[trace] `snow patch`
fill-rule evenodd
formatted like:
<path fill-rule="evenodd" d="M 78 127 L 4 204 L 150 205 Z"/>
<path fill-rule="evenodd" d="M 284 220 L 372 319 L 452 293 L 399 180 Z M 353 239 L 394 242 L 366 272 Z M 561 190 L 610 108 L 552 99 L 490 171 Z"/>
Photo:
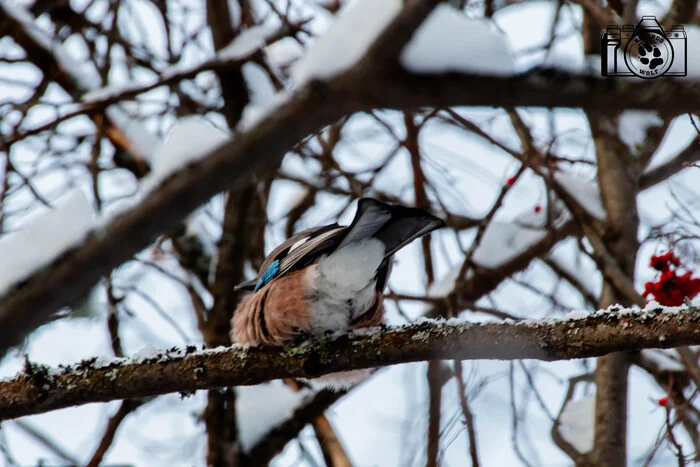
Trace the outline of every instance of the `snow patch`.
<path fill-rule="evenodd" d="M 418 29 L 400 55 L 402 65 L 408 70 L 418 73 L 431 73 L 462 72 L 488 75 L 507 76 L 514 74 L 515 65 L 504 36 L 498 32 L 490 21 L 469 18 L 448 4 L 439 4 Z"/>
<path fill-rule="evenodd" d="M 313 387 L 319 389 L 323 389 L 342 390 L 349 389 L 368 379 L 374 371 L 373 369 L 360 369 L 343 372 L 332 373 L 311 379 L 303 379 L 306 381 Z"/>
<path fill-rule="evenodd" d="M 480 244 L 475 251 L 472 259 L 481 266 L 489 268 L 496 268 L 509 261 L 521 253 L 533 244 L 541 240 L 548 232 L 543 228 L 522 226 L 514 222 L 492 221 L 484 232 Z"/>
<path fill-rule="evenodd" d="M 276 93 L 275 89 L 268 75 L 262 67 L 254 63 L 247 63 L 241 67 L 241 71 L 246 82 L 250 95 L 250 103 L 257 105 L 264 105 L 268 104 L 273 100 Z"/>
<path fill-rule="evenodd" d="M 456 265 L 445 275 L 431 284 L 428 289 L 426 295 L 432 298 L 443 298 L 448 296 L 454 289 L 462 267 L 461 263 Z"/>
<path fill-rule="evenodd" d="M 312 392 L 307 389 L 297 392 L 285 385 L 272 383 L 255 386 L 243 386 L 236 388 L 236 410 L 237 424 L 240 428 L 239 437 L 243 450 L 248 452 L 274 428 L 292 417 L 295 411 Z"/>
<path fill-rule="evenodd" d="M 653 128 L 662 126 L 664 122 L 659 116 L 657 112 L 651 111 L 645 111 L 629 110 L 624 112 L 619 116 L 618 123 L 619 134 L 622 141 L 627 147 L 633 155 L 638 155 L 643 146 L 647 136 L 647 132 Z"/>
<path fill-rule="evenodd" d="M 595 395 L 590 395 L 581 399 L 567 402 L 567 403 L 559 419 L 559 431 L 562 437 L 580 453 L 586 453 L 591 451 L 593 447 L 594 437 L 595 413 Z"/>
<path fill-rule="evenodd" d="M 140 350 L 134 354 L 132 358 L 135 359 L 146 359 L 154 357 L 158 352 L 152 345 L 148 344 Z"/>
<path fill-rule="evenodd" d="M 144 191 L 150 191 L 174 173 L 190 164 L 200 161 L 212 151 L 226 143 L 231 139 L 230 135 L 226 132 L 217 128 L 200 117 L 187 117 L 176 121 L 165 140 L 155 152 L 153 158 L 152 171 L 143 182 Z"/>
<path fill-rule="evenodd" d="M 277 93 L 268 75 L 262 67 L 253 63 L 248 63 L 240 67 L 250 94 L 250 102 L 244 109 L 241 120 L 238 126 L 238 131 L 245 131 L 269 114 L 276 108 L 287 100 L 289 97 L 288 93 L 284 91 Z"/>
<path fill-rule="evenodd" d="M 605 220 L 607 216 L 607 212 L 603 206 L 598 185 L 593 182 L 583 180 L 579 177 L 576 177 L 560 169 L 554 172 L 554 180 L 565 190 L 590 214 L 600 220 Z"/>
<path fill-rule="evenodd" d="M 283 91 L 275 94 L 272 99 L 262 104 L 256 104 L 252 103 L 245 107 L 241 120 L 237 127 L 237 131 L 244 132 L 250 130 L 262 120 L 284 104 L 289 101 L 293 94 L 287 91 Z"/>
<path fill-rule="evenodd" d="M 267 39 L 273 32 L 268 25 L 258 25 L 242 32 L 231 42 L 217 52 L 217 56 L 223 60 L 239 60 L 248 57 L 258 50 L 263 48 L 266 44 Z"/>
<path fill-rule="evenodd" d="M 33 215 L 19 231 L 0 238 L 0 295 L 5 293 L 15 284 L 30 277 L 36 271 L 50 264 L 68 250 L 77 246 L 84 241 L 93 227 L 93 212 L 87 197 L 79 190 L 74 190 L 56 203 L 56 207 Z"/>
<path fill-rule="evenodd" d="M 144 122 L 137 119 L 127 113 L 123 106 L 113 105 L 106 109 L 106 114 L 113 124 L 123 132 L 128 138 L 133 150 L 139 154 L 144 160 L 150 161 L 158 145 L 157 139 L 146 129 Z"/>
<path fill-rule="evenodd" d="M 648 349 L 641 350 L 642 357 L 648 360 L 657 367 L 659 371 L 678 372 L 685 372 L 686 370 L 685 366 L 675 357 L 675 352 L 670 350 Z"/>
<path fill-rule="evenodd" d="M 493 269 L 497 268 L 506 263 L 546 236 L 547 232 L 543 226 L 546 219 L 546 213 L 543 209 L 540 213 L 529 210 L 520 215 L 516 221 L 502 221 L 492 220 L 482 235 L 480 243 L 472 255 L 472 261 L 482 267 Z M 458 263 L 444 276 L 433 283 L 427 291 L 427 296 L 433 298 L 444 298 L 453 290 L 463 263 Z M 568 219 L 569 214 L 565 213 L 553 223 L 558 225 Z M 467 271 L 467 280 L 471 272 Z"/>
<path fill-rule="evenodd" d="M 284 38 L 267 46 L 265 50 L 268 60 L 278 67 L 284 68 L 289 66 L 304 56 L 304 48 L 292 38 Z"/>
<path fill-rule="evenodd" d="M 563 316 L 564 321 L 565 320 L 577 320 L 584 319 L 590 316 L 589 312 L 585 310 L 572 310 Z"/>
<path fill-rule="evenodd" d="M 342 8 L 337 15 L 337 19 L 330 27 L 329 31 L 311 44 L 305 56 L 294 65 L 291 70 L 291 75 L 296 85 L 300 86 L 314 79 L 323 80 L 328 80 L 354 66 L 362 57 L 371 45 L 381 34 L 403 8 L 403 0 L 357 0 Z"/>

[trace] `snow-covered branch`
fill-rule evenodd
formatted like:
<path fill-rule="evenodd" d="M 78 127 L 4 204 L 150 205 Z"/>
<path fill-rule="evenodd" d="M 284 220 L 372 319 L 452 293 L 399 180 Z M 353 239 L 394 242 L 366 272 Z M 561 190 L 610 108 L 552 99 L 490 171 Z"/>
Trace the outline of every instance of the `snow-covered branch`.
<path fill-rule="evenodd" d="M 672 115 L 694 111 L 700 102 L 696 83 L 669 80 L 638 83 L 627 81 L 624 87 L 618 85 L 616 80 L 602 79 L 550 69 L 534 69 L 522 74 L 510 77 L 488 76 L 456 73 L 434 74 L 417 74 L 408 72 L 400 68 L 385 67 L 376 71 L 376 80 L 371 88 L 358 91 L 366 104 L 373 103 L 378 107 L 401 109 L 424 107 L 482 106 L 511 107 L 581 108 L 591 111 L 605 113 L 627 109 L 656 110 Z"/>
<path fill-rule="evenodd" d="M 394 328 L 378 328 L 316 340 L 306 341 L 280 349 L 276 348 L 234 346 L 198 351 L 193 345 L 182 350 L 175 349 L 133 359 L 91 360 L 55 369 L 27 362 L 25 371 L 13 379 L 0 383 L 0 419 L 14 418 L 82 404 L 222 387 L 256 384 L 274 379 L 316 377 L 335 372 L 435 359 L 497 359 L 501 360 L 532 359 L 548 361 L 593 357 L 621 351 L 632 351 L 648 348 L 667 348 L 700 344 L 700 307 L 662 308 L 655 303 L 640 311 L 613 307 L 589 315 L 585 312 L 573 312 L 561 319 L 508 322 L 473 323 L 455 319 L 444 321 L 426 320 L 415 324 Z"/>
<path fill-rule="evenodd" d="M 432 10 L 435 1 L 415 0 L 407 3 L 359 61 L 345 72 L 327 81 L 312 80 L 235 140 L 226 143 L 172 177 L 131 210 L 117 217 L 103 229 L 90 237 L 83 246 L 69 253 L 56 263 L 30 277 L 24 285 L 0 300 L 0 356 L 55 311 L 85 296 L 96 281 L 153 241 L 160 234 L 173 230 L 182 219 L 213 196 L 278 165 L 285 153 L 310 134 L 346 115 L 375 108 L 411 109 L 422 106 L 441 107 L 458 105 L 576 107 L 597 111 L 621 108 L 660 109 L 676 112 L 689 111 L 700 107 L 700 98 L 690 85 L 669 81 L 647 82 L 619 87 L 613 81 L 536 70 L 521 76 L 499 78 L 449 73 L 416 75 L 402 69 L 397 58 L 412 33 Z"/>
<path fill-rule="evenodd" d="M 3 26 L 11 31 L 13 39 L 26 50 L 28 59 L 44 73 L 45 77 L 50 77 L 69 93 L 76 98 L 83 94 L 101 89 L 102 80 L 95 66 L 90 61 L 76 61 L 67 49 L 49 33 L 36 25 L 34 16 L 23 7 L 3 0 L 0 4 L 0 18 Z M 143 125 L 135 121 L 123 107 L 116 105 L 106 108 L 105 115 L 109 123 L 106 129 L 106 134 L 113 144 L 133 154 L 136 158 L 139 164 L 144 164 L 157 144 L 157 139 L 145 129 Z M 29 129 L 25 134 L 32 134 L 36 131 Z M 56 124 L 64 119 L 58 117 Z M 43 129 L 46 125 L 36 127 Z"/>
<path fill-rule="evenodd" d="M 201 161 L 186 168 L 164 182 L 136 207 L 117 217 L 102 230 L 94 233 L 80 248 L 69 253 L 58 262 L 28 278 L 24 285 L 0 299 L 0 356 L 23 339 L 25 335 L 47 319 L 55 311 L 85 296 L 96 282 L 154 240 L 160 234 L 174 230 L 182 219 L 215 195 L 275 167 L 287 151 L 304 138 L 340 118 L 374 105 L 352 96 L 357 88 L 370 87 L 372 71 L 397 56 L 414 31 L 431 11 L 435 1 L 414 0 L 406 4 L 356 66 L 325 84 L 313 82 L 301 89 L 237 138 L 208 153 Z"/>

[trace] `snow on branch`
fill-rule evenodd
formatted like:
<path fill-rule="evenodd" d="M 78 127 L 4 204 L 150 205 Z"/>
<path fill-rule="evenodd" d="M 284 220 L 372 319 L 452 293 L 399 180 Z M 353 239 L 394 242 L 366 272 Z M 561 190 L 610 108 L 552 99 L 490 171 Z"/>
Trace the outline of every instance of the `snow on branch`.
<path fill-rule="evenodd" d="M 447 4 L 440 4 L 419 28 L 401 53 L 401 63 L 407 69 L 417 73 L 444 73 L 453 71 L 486 75 L 505 76 L 513 75 L 515 71 L 515 64 L 510 50 L 502 33 L 496 29 L 491 21 L 470 18 L 463 12 Z"/>
<path fill-rule="evenodd" d="M 55 209 L 49 209 L 35 214 L 16 232 L 0 238 L 0 295 L 4 294 L 15 285 L 43 267 L 50 264 L 68 250 L 80 244 L 86 237 L 93 227 L 93 213 L 88 200 L 81 190 L 75 190 L 59 200 Z"/>
<path fill-rule="evenodd" d="M 184 349 L 175 348 L 130 359 L 103 360 L 95 358 L 74 365 L 52 368 L 27 362 L 24 371 L 12 379 L 0 383 L 0 419 L 8 419 L 78 405 L 177 392 L 189 393 L 198 390 L 230 386 L 251 385 L 279 378 L 311 378 L 335 372 L 435 359 L 496 359 L 500 360 L 533 359 L 548 361 L 594 357 L 620 351 L 634 351 L 646 348 L 668 348 L 700 344 L 700 307 L 661 307 L 654 303 L 641 312 L 616 306 L 588 315 L 578 312 L 556 319 L 476 323 L 459 320 L 425 320 L 407 326 L 376 328 L 293 344 L 284 348 L 234 346 L 203 350 L 190 346 Z"/>
<path fill-rule="evenodd" d="M 99 89 L 102 85 L 102 80 L 95 65 L 88 61 L 76 61 L 71 54 L 62 43 L 54 39 L 48 32 L 37 25 L 33 16 L 26 8 L 8 1 L 0 1 L 0 15 L 10 21 L 20 33 L 13 36 L 17 40 L 19 36 L 25 39 L 18 41 L 21 46 L 27 50 L 38 49 L 62 72 L 58 74 L 58 82 L 71 94 L 82 94 Z M 146 161 L 157 144 L 157 138 L 153 135 L 139 122 L 134 120 L 124 108 L 118 105 L 112 105 L 106 109 L 105 113 L 112 125 L 124 136 L 120 137 L 110 136 L 118 147 L 123 137 L 128 140 L 127 149 Z M 26 134 L 31 134 L 36 130 L 46 126 L 41 124 L 38 128 L 26 130 Z M 39 65 L 35 63 L 40 68 L 51 68 Z M 33 54 L 28 53 L 30 60 Z M 69 113 L 74 116 L 74 111 Z"/>
<path fill-rule="evenodd" d="M 152 164 L 151 173 L 142 181 L 142 189 L 144 193 L 149 192 L 178 171 L 186 168 L 190 164 L 195 163 L 217 148 L 231 140 L 231 135 L 227 132 L 214 126 L 206 120 L 200 117 L 188 116 L 176 121 L 164 140 L 152 155 Z"/>
<path fill-rule="evenodd" d="M 356 64 L 340 75 L 326 82 L 313 81 L 298 90 L 255 125 L 170 177 L 132 209 L 118 216 L 63 259 L 38 275 L 31 275 L 20 290 L 0 299 L 0 356 L 55 311 L 84 297 L 97 281 L 161 235 L 174 229 L 186 216 L 215 195 L 277 166 L 286 152 L 306 137 L 338 119 L 357 112 L 379 108 L 403 110 L 417 107 L 488 106 L 580 107 L 586 110 L 612 112 L 620 108 L 661 109 L 676 113 L 688 112 L 700 108 L 700 95 L 690 86 L 670 80 L 629 84 L 617 86 L 615 80 L 603 80 L 544 70 L 534 70 L 524 75 L 509 77 L 480 76 L 454 73 L 422 75 L 409 73 L 398 66 L 389 66 L 397 57 L 416 29 L 431 12 L 435 2 L 430 0 L 412 0 L 404 3 L 403 8 Z"/>
<path fill-rule="evenodd" d="M 411 0 L 372 47 L 360 64 L 328 84 L 326 90 L 312 84 L 300 89 L 273 112 L 234 140 L 225 143 L 210 152 L 197 163 L 191 164 L 170 177 L 134 208 L 115 217 L 108 225 L 86 240 L 83 245 L 41 274 L 31 276 L 18 291 L 0 298 L 0 357 L 58 309 L 71 305 L 86 295 L 98 280 L 155 240 L 157 236 L 175 229 L 186 216 L 215 195 L 277 166 L 286 152 L 308 135 L 344 116 L 361 110 L 360 100 L 352 96 L 358 87 L 366 87 L 370 82 L 370 72 L 378 67 L 389 57 L 396 57 L 415 29 L 432 10 L 433 2 L 425 0 Z"/>
<path fill-rule="evenodd" d="M 246 428 L 239 432 L 239 441 L 244 452 L 250 452 L 254 446 L 260 443 L 271 430 L 292 418 L 298 408 L 308 404 L 315 397 L 310 389 L 304 389 L 298 392 L 293 391 L 290 387 L 284 384 L 265 384 L 257 386 L 243 386 L 236 389 L 236 410 L 237 426 Z"/>
<path fill-rule="evenodd" d="M 259 56 L 263 48 L 273 39 L 283 36 L 286 32 L 286 27 L 278 30 L 272 30 L 268 27 L 260 25 L 245 31 L 213 57 L 192 65 L 185 66 L 178 64 L 163 71 L 159 77 L 146 83 L 133 83 L 117 86 L 109 86 L 92 90 L 82 96 L 83 103 L 88 107 L 102 107 L 118 101 L 128 99 L 162 86 L 193 78 L 201 72 L 224 68 L 236 68 Z"/>
<path fill-rule="evenodd" d="M 514 260 L 527 254 L 528 250 L 546 240 L 552 234 L 568 224 L 571 220 L 571 216 L 566 212 L 551 225 L 547 225 L 547 212 L 535 212 L 531 209 L 522 212 L 512 221 L 492 220 L 484 231 L 479 244 L 475 249 L 471 258 L 474 265 L 481 269 L 496 270 L 500 269 Z M 428 297 L 439 298 L 446 297 L 455 290 L 463 265 L 459 262 L 441 278 L 433 283 L 429 288 L 427 292 Z M 468 270 L 465 279 L 472 279 L 474 271 Z M 505 268 L 508 273 L 512 272 L 510 268 Z"/>

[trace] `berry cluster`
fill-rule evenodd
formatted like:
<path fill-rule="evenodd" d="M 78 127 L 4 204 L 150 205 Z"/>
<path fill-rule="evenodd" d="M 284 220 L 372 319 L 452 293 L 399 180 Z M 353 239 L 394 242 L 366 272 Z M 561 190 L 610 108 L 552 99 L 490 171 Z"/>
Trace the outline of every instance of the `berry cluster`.
<path fill-rule="evenodd" d="M 681 275 L 676 274 L 681 260 L 670 252 L 668 252 L 662 255 L 655 255 L 651 257 L 650 266 L 661 272 L 659 277 L 656 282 L 646 282 L 643 296 L 653 295 L 654 299 L 662 305 L 667 306 L 679 306 L 683 304 L 686 298 L 691 299 L 700 293 L 700 278 L 693 278 L 691 272 L 687 272 Z"/>

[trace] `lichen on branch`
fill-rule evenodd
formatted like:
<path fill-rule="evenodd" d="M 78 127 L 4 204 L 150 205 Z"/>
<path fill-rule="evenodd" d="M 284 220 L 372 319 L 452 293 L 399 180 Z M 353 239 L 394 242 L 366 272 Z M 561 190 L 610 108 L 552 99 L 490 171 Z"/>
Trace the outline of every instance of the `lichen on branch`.
<path fill-rule="evenodd" d="M 14 418 L 82 404 L 134 398 L 177 392 L 188 393 L 198 390 L 240 385 L 251 385 L 282 378 L 317 377 L 328 373 L 435 359 L 497 359 L 501 360 L 534 359 L 549 361 L 593 357 L 619 351 L 632 351 L 647 348 L 667 348 L 700 344 L 700 307 L 662 307 L 654 302 L 641 311 L 614 307 L 591 314 L 573 312 L 561 319 L 534 320 L 475 323 L 458 319 L 444 320 L 426 320 L 399 327 L 385 327 L 297 342 L 283 348 L 234 346 L 200 350 L 191 345 L 183 349 L 175 348 L 130 359 L 88 359 L 77 364 L 52 368 L 28 361 L 23 372 L 11 379 L 0 382 L 0 419 Z"/>

